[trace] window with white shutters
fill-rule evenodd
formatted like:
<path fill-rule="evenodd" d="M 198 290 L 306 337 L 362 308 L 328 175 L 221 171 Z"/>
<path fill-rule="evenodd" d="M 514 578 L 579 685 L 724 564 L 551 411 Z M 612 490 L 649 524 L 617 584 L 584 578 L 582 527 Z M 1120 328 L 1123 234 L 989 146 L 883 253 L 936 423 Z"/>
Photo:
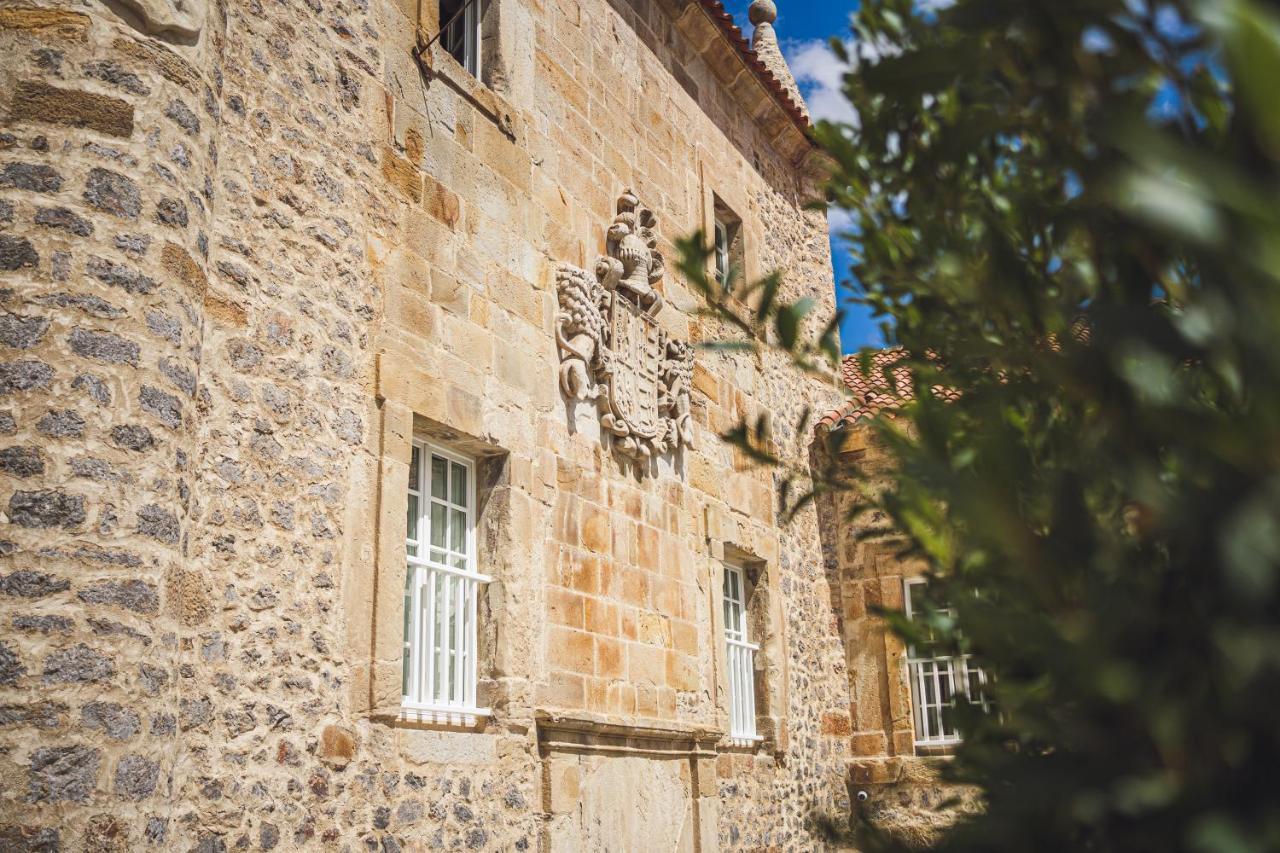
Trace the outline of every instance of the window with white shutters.
<path fill-rule="evenodd" d="M 480 589 L 491 579 L 477 572 L 476 541 L 475 461 L 424 441 L 414 441 L 411 452 L 406 537 L 407 567 L 404 595 L 403 708 L 422 716 L 458 714 L 483 716 L 488 710 L 476 707 L 477 665 L 477 614 Z"/>
<path fill-rule="evenodd" d="M 756 705 L 754 677 L 755 655 L 760 646 L 750 642 L 748 634 L 746 579 L 742 567 L 724 564 L 723 599 L 727 673 L 729 690 L 730 740 L 744 745 L 758 740 L 756 725 Z"/>
<path fill-rule="evenodd" d="M 970 655 L 942 653 L 933 643 L 927 640 L 919 645 L 912 645 L 908 648 L 907 663 L 911 693 L 916 745 L 926 747 L 952 746 L 961 740 L 953 718 L 957 695 L 963 695 L 967 701 L 989 710 L 989 703 L 984 691 L 986 673 L 972 662 Z M 925 610 L 923 595 L 926 582 L 922 577 L 905 580 L 904 594 L 906 615 L 910 619 L 920 616 Z"/>

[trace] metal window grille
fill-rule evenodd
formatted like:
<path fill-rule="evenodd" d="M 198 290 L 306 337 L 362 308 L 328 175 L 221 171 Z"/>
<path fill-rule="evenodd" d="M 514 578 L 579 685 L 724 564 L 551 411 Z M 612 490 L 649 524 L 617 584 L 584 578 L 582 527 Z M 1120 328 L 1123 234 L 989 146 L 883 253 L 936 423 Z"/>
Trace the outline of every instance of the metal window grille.
<path fill-rule="evenodd" d="M 723 603 L 730 706 L 730 740 L 744 744 L 757 740 L 754 680 L 754 657 L 760 646 L 749 642 L 745 610 L 745 587 L 743 571 L 738 567 L 726 565 L 724 569 Z"/>
<path fill-rule="evenodd" d="M 481 585 L 491 580 L 476 571 L 475 500 L 474 466 L 473 461 L 422 441 L 415 441 L 411 448 L 406 539 L 407 565 L 404 599 L 404 639 L 402 673 L 404 710 L 418 716 L 483 715 L 488 711 L 476 707 L 478 598 Z"/>
<path fill-rule="evenodd" d="M 962 740 L 953 718 L 957 695 L 963 695 L 968 702 L 979 705 L 985 712 L 991 708 L 984 689 L 988 679 L 985 672 L 972 662 L 970 654 L 957 656 L 933 653 L 929 644 L 919 648 L 913 645 L 908 648 L 907 664 L 911 693 L 916 746 L 934 747 L 958 744 Z M 904 591 L 906 614 L 909 619 L 922 610 L 915 596 L 921 592 L 926 582 L 921 578 L 905 580 Z"/>

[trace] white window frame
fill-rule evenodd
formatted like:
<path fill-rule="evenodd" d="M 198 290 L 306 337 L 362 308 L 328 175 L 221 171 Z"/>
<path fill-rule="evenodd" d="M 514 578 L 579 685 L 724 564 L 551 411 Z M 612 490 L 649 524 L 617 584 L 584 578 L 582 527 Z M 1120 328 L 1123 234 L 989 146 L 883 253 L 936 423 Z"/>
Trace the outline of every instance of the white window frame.
<path fill-rule="evenodd" d="M 964 654 L 958 656 L 918 654 L 914 645 L 909 645 L 906 658 L 907 676 L 910 686 L 915 746 L 924 748 L 951 747 L 959 744 L 963 737 L 944 717 L 944 709 L 954 708 L 957 687 L 970 703 L 979 705 L 985 713 L 990 710 L 990 703 L 982 689 L 987 682 L 987 676 L 983 670 L 971 661 L 972 655 Z M 925 586 L 928 578 L 917 576 L 903 579 L 903 588 L 905 614 L 909 620 L 914 618 L 911 593 L 914 586 Z"/>
<path fill-rule="evenodd" d="M 751 643 L 749 638 L 746 591 L 746 572 L 742 567 L 724 562 L 722 592 L 726 654 L 727 681 L 729 686 L 730 742 L 735 745 L 749 745 L 762 740 L 756 728 L 756 702 L 754 680 L 754 659 L 760 645 Z"/>
<path fill-rule="evenodd" d="M 729 284 L 729 232 L 728 225 L 717 216 L 714 220 L 714 253 L 716 278 L 722 287 L 727 288 Z"/>
<path fill-rule="evenodd" d="M 477 645 L 478 600 L 482 586 L 492 579 L 477 572 L 476 461 L 425 439 L 415 438 L 410 451 L 419 453 L 416 483 L 411 460 L 406 529 L 405 635 L 402 650 L 402 717 L 427 721 L 466 724 L 478 717 L 489 716 L 489 709 L 476 707 L 476 690 L 478 674 Z M 443 548 L 431 548 L 432 505 L 440 505 L 446 521 Z M 446 476 L 443 500 L 433 495 L 433 457 L 444 459 Z M 458 467 L 465 471 L 467 481 L 463 504 L 454 500 L 453 478 Z M 462 512 L 464 541 L 459 549 L 450 541 L 451 523 Z M 440 631 L 440 625 L 448 626 L 452 617 L 452 630 Z M 452 666 L 453 678 L 445 674 Z"/>
<path fill-rule="evenodd" d="M 441 45 L 450 55 L 454 55 L 461 41 L 463 67 L 478 80 L 481 75 L 481 24 L 480 3 L 485 0 L 463 0 L 466 4 L 461 16 L 454 20 L 452 26 L 445 26 L 448 22 L 442 18 L 439 23 L 443 29 L 440 39 Z"/>

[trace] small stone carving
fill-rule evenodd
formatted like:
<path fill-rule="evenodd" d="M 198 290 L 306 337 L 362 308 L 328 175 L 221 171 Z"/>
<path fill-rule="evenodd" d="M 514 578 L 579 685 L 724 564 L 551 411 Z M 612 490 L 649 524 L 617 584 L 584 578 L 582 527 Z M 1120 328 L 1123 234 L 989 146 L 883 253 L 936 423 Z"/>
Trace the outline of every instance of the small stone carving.
<path fill-rule="evenodd" d="M 556 320 L 556 338 L 561 354 L 560 383 L 563 394 L 572 399 L 595 400 L 601 412 L 601 423 L 622 453 L 642 460 L 684 446 L 694 446 L 690 398 L 694 352 L 688 343 L 671 338 L 654 319 L 663 306 L 663 297 L 655 287 L 666 270 L 655 233 L 656 218 L 650 209 L 642 207 L 629 188 L 617 200 L 617 214 L 607 232 L 606 253 L 597 259 L 593 277 L 572 265 L 561 265 L 556 272 L 559 309 Z"/>

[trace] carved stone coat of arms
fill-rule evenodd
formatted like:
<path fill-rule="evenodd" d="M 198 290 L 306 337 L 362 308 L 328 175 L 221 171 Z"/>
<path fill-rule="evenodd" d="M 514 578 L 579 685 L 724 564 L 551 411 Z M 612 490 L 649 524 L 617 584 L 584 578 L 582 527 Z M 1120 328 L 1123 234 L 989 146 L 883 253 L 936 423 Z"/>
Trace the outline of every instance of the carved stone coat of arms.
<path fill-rule="evenodd" d="M 569 398 L 597 401 L 602 426 L 614 439 L 616 448 L 627 455 L 641 460 L 682 446 L 693 447 L 693 428 L 689 402 L 694 353 L 688 343 L 671 338 L 654 319 L 663 306 L 663 296 L 653 287 L 664 275 L 664 260 L 656 247 L 655 216 L 627 189 L 617 201 L 617 214 L 607 232 L 606 254 L 597 258 L 593 276 L 572 265 L 561 265 L 556 272 L 559 309 L 556 319 L 556 338 L 561 353 L 560 386 Z"/>

